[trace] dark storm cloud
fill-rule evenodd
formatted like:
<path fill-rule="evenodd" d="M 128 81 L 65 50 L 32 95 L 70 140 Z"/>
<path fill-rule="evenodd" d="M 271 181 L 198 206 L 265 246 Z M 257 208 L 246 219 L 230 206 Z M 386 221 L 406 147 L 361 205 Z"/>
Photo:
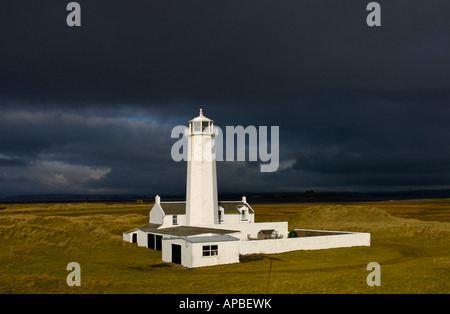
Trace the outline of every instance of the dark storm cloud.
<path fill-rule="evenodd" d="M 446 144 L 450 137 L 449 116 L 450 89 L 448 77 L 450 70 L 450 43 L 448 39 L 450 4 L 443 1 L 379 1 L 382 9 L 382 27 L 372 29 L 366 25 L 366 1 L 243 0 L 192 1 L 180 0 L 158 1 L 78 1 L 82 9 L 82 27 L 73 29 L 66 25 L 66 1 L 6 1 L 0 3 L 0 175 L 0 188 L 4 194 L 57 191 L 128 192 L 182 192 L 184 188 L 185 164 L 171 161 L 170 149 L 175 140 L 169 137 L 173 126 L 186 123 L 197 114 L 199 107 L 222 128 L 228 125 L 280 125 L 280 169 L 273 174 L 260 173 L 257 163 L 218 163 L 219 187 L 224 191 L 241 191 L 304 190 L 312 187 L 350 189 L 446 186 L 450 177 L 450 150 Z"/>
<path fill-rule="evenodd" d="M 18 158 L 10 158 L 8 157 L 0 156 L 0 167 L 13 166 L 23 166 L 27 164 L 22 160 Z"/>
<path fill-rule="evenodd" d="M 53 100 L 73 101 L 88 106 L 100 101 L 110 106 L 122 102 L 155 105 L 160 101 L 172 103 L 206 101 L 216 104 L 231 102 L 245 102 L 253 105 L 280 102 L 296 105 L 303 93 L 381 88 L 387 90 L 422 86 L 444 88 L 443 76 L 449 68 L 447 51 L 445 13 L 449 6 L 440 2 L 407 1 L 407 6 L 381 2 L 383 6 L 383 28 L 371 29 L 365 23 L 365 4 L 360 1 L 349 1 L 344 4 L 327 1 L 310 2 L 306 1 L 228 1 L 134 1 L 132 5 L 124 1 L 81 1 L 83 24 L 79 30 L 65 26 L 65 4 L 58 1 L 29 2 L 25 1 L 7 1 L 2 10 L 4 52 L 1 64 L 5 71 L 2 89 L 6 95 Z"/>
<path fill-rule="evenodd" d="M 122 117 L 115 118 L 89 115 L 81 111 L 77 113 L 58 112 L 53 110 L 28 112 L 11 110 L 2 115 L 0 127 L 0 144 L 2 151 L 0 158 L 0 175 L 3 179 L 2 192 L 31 189 L 41 192 L 61 192 L 67 190 L 75 192 L 136 191 L 145 192 L 148 184 L 158 178 L 162 187 L 169 185 L 171 181 L 165 175 L 165 169 L 169 168 L 176 173 L 177 165 L 171 165 L 170 151 L 171 145 L 165 135 L 171 131 L 170 127 L 155 124 L 151 122 Z M 11 182 L 16 182 L 19 178 L 23 182 L 18 186 L 10 186 Z M 185 182 L 179 182 L 180 187 Z"/>

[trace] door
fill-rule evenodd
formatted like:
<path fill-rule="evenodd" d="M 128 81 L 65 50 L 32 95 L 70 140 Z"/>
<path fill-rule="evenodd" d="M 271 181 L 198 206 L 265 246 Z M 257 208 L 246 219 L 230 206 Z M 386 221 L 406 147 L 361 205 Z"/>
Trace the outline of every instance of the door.
<path fill-rule="evenodd" d="M 148 234 L 148 245 L 147 247 L 151 249 L 155 249 L 155 235 L 153 234 Z"/>
<path fill-rule="evenodd" d="M 180 245 L 172 244 L 172 262 L 177 264 L 181 264 L 181 247 Z"/>
<path fill-rule="evenodd" d="M 156 235 L 156 250 L 161 250 L 162 248 L 162 236 L 158 235 Z"/>
<path fill-rule="evenodd" d="M 132 243 L 137 243 L 137 235 L 138 234 L 134 233 L 132 235 Z"/>

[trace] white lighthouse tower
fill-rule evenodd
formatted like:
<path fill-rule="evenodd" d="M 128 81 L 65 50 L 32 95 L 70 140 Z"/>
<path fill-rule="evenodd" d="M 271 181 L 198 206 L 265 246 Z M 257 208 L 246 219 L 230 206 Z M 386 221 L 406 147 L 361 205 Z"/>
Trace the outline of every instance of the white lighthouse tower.
<path fill-rule="evenodd" d="M 188 140 L 187 182 L 186 191 L 186 225 L 194 226 L 219 224 L 216 166 L 215 145 L 213 124 L 213 120 L 204 117 L 201 108 L 199 116 L 189 121 L 189 127 L 186 133 Z"/>

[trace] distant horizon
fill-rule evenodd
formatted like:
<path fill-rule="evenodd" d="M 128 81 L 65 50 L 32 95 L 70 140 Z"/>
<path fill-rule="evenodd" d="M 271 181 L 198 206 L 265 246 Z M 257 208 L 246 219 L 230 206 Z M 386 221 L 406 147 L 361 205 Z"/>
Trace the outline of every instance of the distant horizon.
<path fill-rule="evenodd" d="M 292 203 L 299 202 L 347 202 L 370 201 L 399 200 L 437 198 L 450 198 L 450 189 L 442 189 L 438 190 L 392 191 L 355 192 L 347 191 L 323 191 L 310 193 L 310 191 L 300 192 L 264 193 L 249 193 L 245 194 L 249 203 L 270 203 L 279 201 Z M 64 203 L 71 202 L 135 202 L 140 199 L 146 202 L 152 202 L 156 194 L 143 194 L 137 193 L 115 194 L 82 194 L 60 193 L 52 194 L 30 194 L 7 196 L 0 196 L 0 203 L 56 203 L 60 202 Z M 161 201 L 181 201 L 185 200 L 185 195 L 181 193 L 174 193 L 172 194 L 160 194 Z M 243 194 L 237 193 L 219 193 L 219 201 L 240 200 Z"/>
<path fill-rule="evenodd" d="M 360 191 L 356 190 L 320 189 L 309 188 L 302 191 L 292 190 L 268 192 L 262 191 L 256 191 L 244 193 L 231 191 L 217 193 L 220 195 L 268 195 L 291 194 L 303 194 L 312 191 L 318 194 L 336 193 L 363 194 L 377 194 L 384 193 L 388 194 L 405 193 L 435 192 L 444 191 L 450 191 L 450 188 L 431 188 L 413 189 L 373 190 Z M 106 192 L 102 193 L 94 192 L 85 192 L 81 193 L 73 192 L 59 192 L 37 193 L 20 193 L 5 195 L 0 195 L 0 197 L 12 197 L 34 195 L 151 195 L 155 196 L 170 195 L 178 195 L 185 194 L 185 191 L 179 192 L 167 193 L 150 193 L 134 192 L 120 193 Z"/>

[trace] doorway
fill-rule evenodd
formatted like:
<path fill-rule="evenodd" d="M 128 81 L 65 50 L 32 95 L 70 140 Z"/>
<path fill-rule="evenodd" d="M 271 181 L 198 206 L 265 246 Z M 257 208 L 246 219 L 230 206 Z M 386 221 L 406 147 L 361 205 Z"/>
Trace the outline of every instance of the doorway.
<path fill-rule="evenodd" d="M 148 243 L 147 247 L 151 249 L 155 249 L 155 235 L 153 234 L 148 234 Z"/>
<path fill-rule="evenodd" d="M 181 245 L 172 244 L 172 262 L 177 264 L 181 264 Z"/>
<path fill-rule="evenodd" d="M 162 236 L 158 235 L 155 236 L 156 240 L 155 249 L 160 251 L 161 249 L 162 251 Z"/>

